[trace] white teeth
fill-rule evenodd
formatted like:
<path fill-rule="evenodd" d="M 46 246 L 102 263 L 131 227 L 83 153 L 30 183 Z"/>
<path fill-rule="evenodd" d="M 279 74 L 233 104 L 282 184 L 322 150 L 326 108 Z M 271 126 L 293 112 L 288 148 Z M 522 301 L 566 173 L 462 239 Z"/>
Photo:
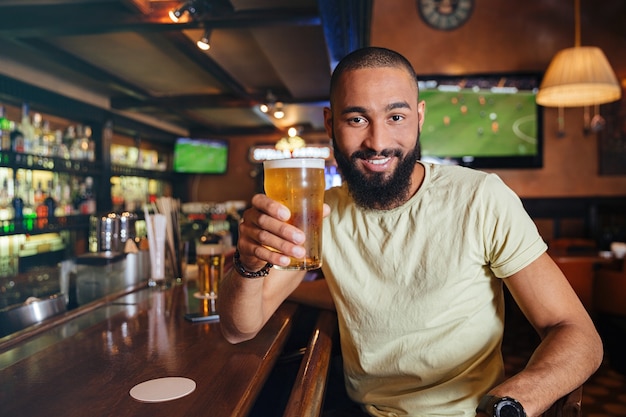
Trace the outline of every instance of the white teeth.
<path fill-rule="evenodd" d="M 386 158 L 382 159 L 368 160 L 368 164 L 369 163 L 376 165 L 380 165 L 384 164 L 390 160 L 390 158 Z"/>

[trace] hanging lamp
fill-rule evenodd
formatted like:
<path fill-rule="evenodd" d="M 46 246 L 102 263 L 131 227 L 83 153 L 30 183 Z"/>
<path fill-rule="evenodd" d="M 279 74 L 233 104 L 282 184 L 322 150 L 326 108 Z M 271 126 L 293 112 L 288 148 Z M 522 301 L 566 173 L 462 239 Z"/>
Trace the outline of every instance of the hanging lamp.
<path fill-rule="evenodd" d="M 560 51 L 553 58 L 545 74 L 536 98 L 538 104 L 549 107 L 573 107 L 597 105 L 611 102 L 621 99 L 621 89 L 616 76 L 603 51 L 599 47 L 580 46 L 580 0 L 575 0 L 575 46 Z"/>

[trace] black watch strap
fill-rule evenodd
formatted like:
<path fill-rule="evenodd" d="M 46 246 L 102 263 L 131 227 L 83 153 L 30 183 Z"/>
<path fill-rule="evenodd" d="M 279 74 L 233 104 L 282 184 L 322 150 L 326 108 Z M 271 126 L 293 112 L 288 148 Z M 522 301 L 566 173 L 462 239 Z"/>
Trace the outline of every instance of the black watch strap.
<path fill-rule="evenodd" d="M 527 417 L 523 407 L 520 402 L 510 397 L 502 397 L 491 395 L 486 395 L 481 399 L 475 411 L 485 413 L 489 416 L 494 417 L 506 417 L 504 416 Z"/>

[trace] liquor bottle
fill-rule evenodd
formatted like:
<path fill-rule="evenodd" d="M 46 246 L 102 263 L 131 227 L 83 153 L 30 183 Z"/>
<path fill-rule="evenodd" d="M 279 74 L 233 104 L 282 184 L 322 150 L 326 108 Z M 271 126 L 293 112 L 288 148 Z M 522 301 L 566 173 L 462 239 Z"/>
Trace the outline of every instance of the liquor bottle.
<path fill-rule="evenodd" d="M 158 183 L 157 181 L 153 179 L 149 179 L 148 182 L 148 192 L 147 199 L 148 203 L 153 204 L 155 204 L 158 198 Z"/>
<path fill-rule="evenodd" d="M 12 200 L 12 204 L 14 212 L 14 218 L 17 219 L 22 219 L 23 217 L 23 210 L 24 204 L 23 200 L 20 196 L 18 190 L 20 190 L 20 185 L 19 181 L 15 181 L 15 192 L 14 196 Z"/>
<path fill-rule="evenodd" d="M 71 186 L 69 178 L 65 181 L 63 181 L 61 188 L 61 199 L 62 215 L 67 216 L 74 214 L 71 195 L 72 195 Z"/>
<path fill-rule="evenodd" d="M 37 189 L 34 192 L 34 197 L 33 202 L 35 206 L 38 206 L 43 203 L 44 199 L 45 199 L 45 195 L 44 191 L 42 187 L 42 183 L 40 180 L 37 185 Z"/>
<path fill-rule="evenodd" d="M 86 159 L 92 162 L 95 161 L 95 143 L 92 137 L 92 130 L 90 126 L 84 126 L 84 143 L 86 140 L 86 148 L 85 153 Z"/>
<path fill-rule="evenodd" d="M 13 218 L 13 213 L 9 188 L 8 178 L 4 177 L 2 181 L 2 188 L 0 188 L 0 220 L 8 220 Z"/>
<path fill-rule="evenodd" d="M 88 159 L 89 143 L 88 139 L 85 135 L 85 128 L 81 125 L 76 125 L 76 138 L 79 156 L 79 160 L 84 160 Z"/>
<path fill-rule="evenodd" d="M 71 185 L 71 196 L 72 210 L 73 214 L 80 213 L 81 206 L 85 192 L 86 187 L 84 183 L 79 182 L 78 178 L 72 176 Z"/>
<path fill-rule="evenodd" d="M 33 170 L 20 168 L 15 172 L 15 192 L 13 202 L 15 213 L 15 218 L 21 220 L 21 226 L 26 230 L 32 230 L 34 225 L 34 220 L 36 216 L 35 210 L 32 204 L 34 198 L 33 175 L 32 176 Z"/>
<path fill-rule="evenodd" d="M 5 110 L 5 106 L 0 106 L 0 150 L 4 151 L 5 150 L 11 150 L 11 134 L 12 128 L 10 120 L 6 118 Z"/>
<path fill-rule="evenodd" d="M 34 113 L 32 119 L 32 128 L 33 134 L 31 148 L 30 153 L 40 156 L 46 156 L 44 152 L 43 140 L 42 123 L 42 117 L 40 113 Z"/>
<path fill-rule="evenodd" d="M 25 152 L 25 144 L 24 137 L 23 133 L 18 125 L 14 125 L 14 129 L 10 132 L 11 149 L 15 152 L 21 153 Z"/>
<path fill-rule="evenodd" d="M 46 206 L 46 209 L 48 220 L 51 224 L 54 220 L 55 216 L 55 212 L 57 204 L 53 196 L 54 190 L 53 185 L 53 181 L 49 181 L 48 186 L 47 195 L 43 202 L 43 205 Z"/>
<path fill-rule="evenodd" d="M 23 103 L 22 108 L 22 118 L 20 123 L 19 130 L 22 134 L 23 138 L 23 152 L 28 153 L 33 153 L 34 148 L 35 134 L 33 125 L 32 125 L 29 113 L 29 107 L 28 103 Z"/>
<path fill-rule="evenodd" d="M 44 204 L 47 194 L 43 188 L 40 180 L 34 194 L 34 204 L 35 216 L 37 220 L 36 224 L 38 228 L 43 228 L 47 225 L 48 221 L 48 207 Z"/>
<path fill-rule="evenodd" d="M 66 133 L 64 140 L 65 140 L 70 152 L 70 156 L 72 160 L 82 160 L 82 152 L 80 147 L 80 143 L 77 136 L 77 129 L 73 126 L 68 126 Z"/>
<path fill-rule="evenodd" d="M 22 189 L 20 190 L 20 194 L 23 199 L 24 204 L 23 213 L 25 217 L 29 215 L 34 215 L 35 211 L 35 198 L 36 192 L 33 175 L 33 170 L 29 169 L 18 169 L 18 176 L 21 172 L 22 181 L 19 183 L 22 185 Z"/>
<path fill-rule="evenodd" d="M 42 121 L 41 136 L 40 141 L 42 149 L 42 154 L 45 156 L 56 156 L 54 153 L 56 141 L 55 136 L 50 127 L 50 123 L 47 119 Z"/>
<path fill-rule="evenodd" d="M 70 152 L 63 138 L 63 134 L 61 130 L 56 130 L 54 133 L 54 137 L 53 156 L 64 159 L 70 159 Z"/>
<path fill-rule="evenodd" d="M 94 214 L 96 210 L 96 205 L 95 198 L 93 194 L 93 177 L 86 177 L 84 183 L 81 184 L 81 191 L 80 214 Z"/>
<path fill-rule="evenodd" d="M 36 206 L 35 211 L 36 217 L 37 219 L 36 224 L 38 228 L 43 228 L 48 225 L 48 208 L 42 201 L 42 203 Z"/>

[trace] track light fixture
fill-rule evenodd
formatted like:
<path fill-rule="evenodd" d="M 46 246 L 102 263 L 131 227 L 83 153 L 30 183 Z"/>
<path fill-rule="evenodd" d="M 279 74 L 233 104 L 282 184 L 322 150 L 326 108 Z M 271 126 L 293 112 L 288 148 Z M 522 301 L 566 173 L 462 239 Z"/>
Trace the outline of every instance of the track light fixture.
<path fill-rule="evenodd" d="M 259 105 L 259 109 L 264 113 L 269 114 L 275 118 L 280 119 L 284 118 L 285 114 L 284 107 L 282 102 L 277 101 L 277 97 L 270 91 L 268 91 L 266 97 L 266 102 Z"/>
<path fill-rule="evenodd" d="M 211 33 L 211 29 L 206 29 L 202 37 L 198 40 L 196 44 L 197 44 L 198 48 L 205 51 L 210 49 L 210 44 L 209 42 Z"/>
<path fill-rule="evenodd" d="M 206 0 L 188 0 L 180 7 L 169 11 L 170 19 L 174 22 L 179 22 L 182 16 L 186 13 L 188 13 L 190 19 L 198 21 L 210 12 L 215 11 L 212 3 Z M 210 44 L 209 42 L 211 33 L 211 29 L 206 29 L 203 35 L 196 43 L 198 48 L 205 51 L 210 49 Z"/>
<path fill-rule="evenodd" d="M 170 10 L 169 15 L 171 20 L 172 18 L 172 22 L 178 22 L 182 16 L 183 15 L 187 12 L 192 15 L 196 13 L 196 8 L 193 1 L 188 1 L 188 2 L 184 4 L 180 7 L 178 9 Z"/>
<path fill-rule="evenodd" d="M 177 9 L 170 10 L 169 15 L 170 19 L 174 22 L 178 22 L 180 19 L 186 12 L 193 16 L 198 12 L 197 2 L 193 0 L 190 0 Z"/>
<path fill-rule="evenodd" d="M 169 14 L 170 19 L 174 22 L 178 22 L 185 10 L 181 7 L 182 8 L 170 10 L 168 14 Z"/>
<path fill-rule="evenodd" d="M 274 118 L 278 119 L 282 119 L 285 115 L 284 108 L 283 110 L 283 105 L 281 102 L 277 102 L 274 108 L 273 115 Z"/>
<path fill-rule="evenodd" d="M 259 106 L 260 110 L 264 113 L 269 113 L 276 103 L 277 98 L 276 97 L 271 91 L 268 91 L 266 95 L 265 103 L 264 103 Z"/>

